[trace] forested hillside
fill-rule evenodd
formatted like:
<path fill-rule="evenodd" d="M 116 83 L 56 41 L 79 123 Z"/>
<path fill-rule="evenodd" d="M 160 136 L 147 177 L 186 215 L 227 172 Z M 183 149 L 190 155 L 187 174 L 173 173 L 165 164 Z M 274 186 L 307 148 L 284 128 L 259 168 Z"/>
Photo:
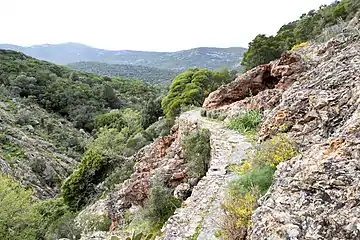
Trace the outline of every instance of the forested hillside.
<path fill-rule="evenodd" d="M 303 14 L 299 19 L 284 25 L 280 28 L 276 35 L 272 36 L 268 36 L 260 34 L 251 42 L 249 44 L 248 50 L 244 55 L 242 61 L 242 65 L 246 71 L 261 64 L 267 63 L 280 57 L 283 52 L 290 50 L 296 45 L 303 46 L 307 44 L 307 41 L 312 41 L 323 42 L 335 36 L 341 32 L 345 26 L 345 24 L 339 26 L 338 23 L 343 23 L 352 19 L 356 13 L 360 8 L 360 0 L 344 0 L 340 1 L 336 0 L 331 5 L 323 5 L 317 10 L 311 10 L 307 13 Z"/>
<path fill-rule="evenodd" d="M 213 70 L 219 70 L 223 68 L 233 69 L 239 67 L 239 62 L 246 49 L 241 47 L 223 48 L 209 48 L 205 47 L 173 52 L 157 52 L 135 51 L 128 50 L 118 51 L 113 51 L 93 48 L 88 46 L 76 43 L 67 43 L 63 44 L 49 44 L 26 47 L 4 44 L 0 44 L 0 48 L 13 50 L 22 52 L 30 56 L 55 63 L 65 65 L 71 63 L 87 61 L 108 63 L 113 64 L 138 65 L 163 69 L 185 70 L 191 68 L 207 68 Z"/>
<path fill-rule="evenodd" d="M 97 62 L 75 62 L 67 65 L 72 68 L 83 72 L 92 73 L 97 75 L 115 77 L 130 79 L 135 79 L 154 84 L 162 84 L 166 85 L 170 84 L 173 78 L 181 72 L 180 70 L 170 70 L 144 66 L 138 65 L 112 64 Z"/>

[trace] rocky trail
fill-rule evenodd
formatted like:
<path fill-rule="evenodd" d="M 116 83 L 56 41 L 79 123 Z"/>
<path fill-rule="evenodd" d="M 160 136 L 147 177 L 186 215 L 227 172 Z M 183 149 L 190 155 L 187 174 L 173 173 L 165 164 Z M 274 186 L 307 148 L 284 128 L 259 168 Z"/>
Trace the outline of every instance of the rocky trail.
<path fill-rule="evenodd" d="M 190 197 L 183 203 L 183 207 L 177 209 L 173 216 L 166 223 L 162 230 L 162 235 L 157 239 L 172 240 L 192 239 L 205 240 L 217 239 L 214 234 L 221 228 L 221 221 L 223 213 L 221 208 L 221 204 L 225 196 L 226 186 L 230 179 L 234 177 L 232 173 L 227 171 L 227 167 L 232 164 L 240 163 L 246 156 L 245 150 L 251 146 L 241 135 L 233 131 L 227 129 L 221 124 L 207 119 L 200 116 L 200 112 L 196 110 L 182 114 L 180 117 L 189 121 L 197 123 L 200 127 L 210 130 L 211 148 L 211 158 L 210 167 L 207 173 L 194 188 Z"/>

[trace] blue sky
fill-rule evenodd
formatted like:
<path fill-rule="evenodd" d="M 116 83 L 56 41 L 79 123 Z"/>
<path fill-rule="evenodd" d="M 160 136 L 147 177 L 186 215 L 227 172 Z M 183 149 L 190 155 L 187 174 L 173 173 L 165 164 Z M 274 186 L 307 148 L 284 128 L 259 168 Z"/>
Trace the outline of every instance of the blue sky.
<path fill-rule="evenodd" d="M 135 50 L 174 51 L 203 46 L 215 47 L 246 46 L 258 33 L 273 34 L 284 24 L 298 18 L 301 14 L 317 8 L 322 4 L 329 4 L 333 0 L 215 0 L 100 0 L 0 0 L 0 6 L 1 11 L 0 18 L 1 26 L 0 43 L 8 43 L 26 46 L 37 44 L 52 43 L 77 42 L 100 48 L 116 50 L 128 49 Z"/>

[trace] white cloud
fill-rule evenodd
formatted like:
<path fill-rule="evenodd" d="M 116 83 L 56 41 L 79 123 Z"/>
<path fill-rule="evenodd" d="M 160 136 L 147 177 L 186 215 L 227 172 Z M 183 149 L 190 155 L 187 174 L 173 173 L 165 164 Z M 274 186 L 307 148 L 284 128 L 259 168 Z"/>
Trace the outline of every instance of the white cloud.
<path fill-rule="evenodd" d="M 171 51 L 202 46 L 215 46 L 219 47 L 246 46 L 258 33 L 273 34 L 284 24 L 298 18 L 301 14 L 317 8 L 322 4 L 330 4 L 332 0 L 216 0 L 91 0 L 0 0 L 0 42 L 22 45 L 28 45 L 48 43 L 78 42 L 105 49 L 122 49 Z"/>

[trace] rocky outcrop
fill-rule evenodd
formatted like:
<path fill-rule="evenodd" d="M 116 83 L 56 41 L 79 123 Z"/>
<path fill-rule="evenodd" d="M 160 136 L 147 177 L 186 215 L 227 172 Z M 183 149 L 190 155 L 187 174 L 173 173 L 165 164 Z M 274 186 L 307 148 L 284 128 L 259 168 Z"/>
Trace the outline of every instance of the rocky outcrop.
<path fill-rule="evenodd" d="M 210 94 L 204 105 L 205 108 L 232 116 L 247 109 L 257 109 L 262 110 L 264 118 L 259 135 L 262 141 L 284 131 L 297 144 L 300 155 L 279 165 L 274 178 L 274 182 L 266 195 L 259 200 L 259 205 L 252 217 L 248 239 L 349 239 L 360 239 L 360 187 L 360 43 L 354 29 L 360 22 L 353 20 L 343 34 L 322 45 L 310 45 L 269 64 L 255 68 L 231 83 Z M 270 76 L 275 77 L 278 81 L 274 88 L 265 90 L 252 97 L 247 97 L 246 91 L 251 90 L 251 82 L 258 90 L 265 89 L 263 78 L 267 76 L 270 71 Z"/>
<path fill-rule="evenodd" d="M 318 50 L 311 69 L 306 72 L 302 81 L 298 81 L 294 85 L 284 92 L 280 104 L 270 112 L 262 125 L 261 134 L 263 139 L 278 133 L 285 124 L 290 137 L 295 140 L 301 151 L 301 155 L 280 165 L 276 173 L 275 181 L 267 195 L 261 199 L 260 204 L 252 218 L 252 228 L 250 239 L 360 239 L 360 233 L 360 187 L 360 42 L 349 39 L 338 38 L 330 41 Z"/>
<path fill-rule="evenodd" d="M 251 70 L 239 77 L 234 81 L 226 85 L 222 86 L 217 90 L 209 95 L 205 100 L 203 107 L 209 110 L 218 108 L 244 99 L 250 96 L 254 96 L 267 89 L 280 88 L 286 88 L 296 80 L 293 74 L 303 71 L 305 64 L 301 57 L 295 54 L 285 53 L 279 60 L 263 65 L 257 67 Z"/>

